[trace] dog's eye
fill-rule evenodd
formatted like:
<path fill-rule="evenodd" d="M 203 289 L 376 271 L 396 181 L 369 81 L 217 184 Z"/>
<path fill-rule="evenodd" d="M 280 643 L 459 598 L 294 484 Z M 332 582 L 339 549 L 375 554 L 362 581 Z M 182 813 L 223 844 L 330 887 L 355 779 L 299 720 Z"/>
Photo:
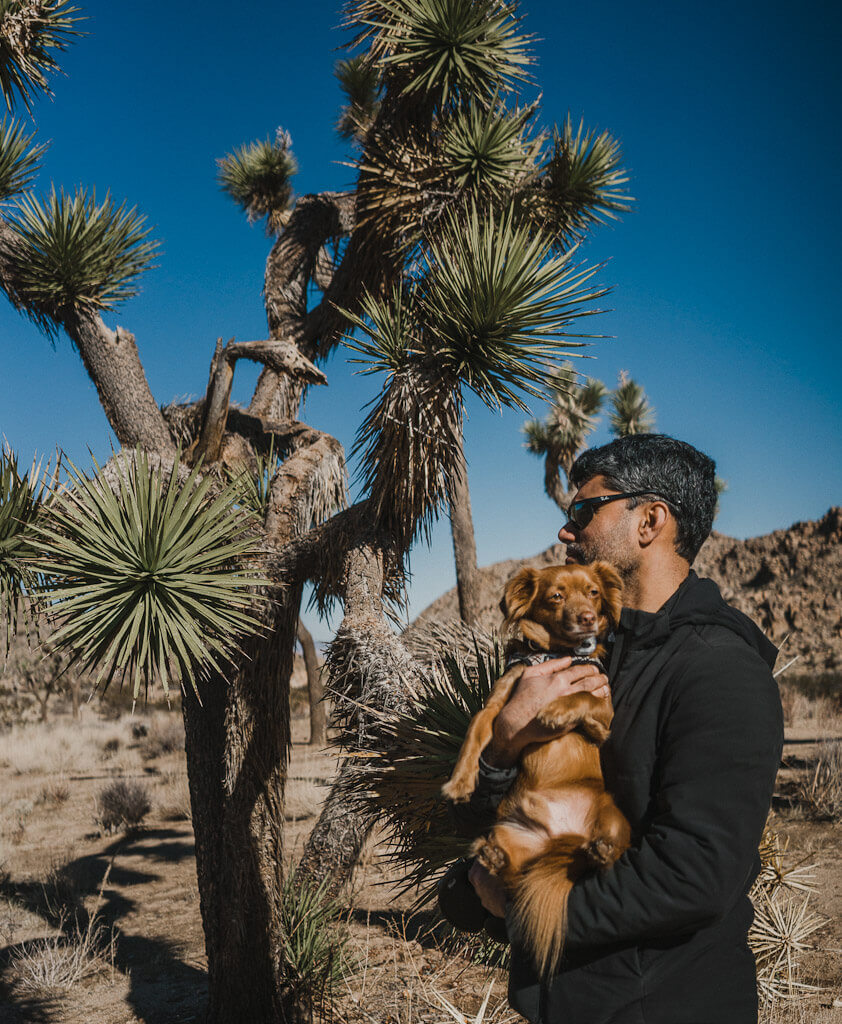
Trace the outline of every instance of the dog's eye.
<path fill-rule="evenodd" d="M 590 592 L 590 597 L 595 597 L 599 596 L 599 591 L 597 588 L 593 588 Z"/>
<path fill-rule="evenodd" d="M 559 601 L 563 600 L 563 596 L 560 592 L 556 592 L 549 595 L 549 599 L 552 601 Z"/>

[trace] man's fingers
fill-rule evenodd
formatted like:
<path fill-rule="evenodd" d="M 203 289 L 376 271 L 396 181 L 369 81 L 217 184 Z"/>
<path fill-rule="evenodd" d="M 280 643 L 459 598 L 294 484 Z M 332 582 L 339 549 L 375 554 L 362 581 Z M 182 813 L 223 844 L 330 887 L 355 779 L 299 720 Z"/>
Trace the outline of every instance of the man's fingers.
<path fill-rule="evenodd" d="M 542 676 L 550 676 L 571 666 L 572 659 L 569 655 L 561 658 L 556 658 L 534 665 L 529 665 L 524 669 L 523 678 Z"/>

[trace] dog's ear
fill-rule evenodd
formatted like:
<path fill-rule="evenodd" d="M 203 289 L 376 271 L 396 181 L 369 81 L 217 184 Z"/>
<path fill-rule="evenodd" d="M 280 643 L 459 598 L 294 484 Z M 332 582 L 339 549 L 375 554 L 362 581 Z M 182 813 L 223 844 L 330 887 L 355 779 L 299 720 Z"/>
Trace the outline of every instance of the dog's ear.
<path fill-rule="evenodd" d="M 500 606 L 501 610 L 506 618 L 507 626 L 521 619 L 525 615 L 536 595 L 538 590 L 539 572 L 532 568 L 522 568 L 506 584 Z"/>
<path fill-rule="evenodd" d="M 606 561 L 597 561 L 588 566 L 598 581 L 602 590 L 603 600 L 606 612 L 614 627 L 619 623 L 622 604 L 623 583 L 615 568 Z"/>

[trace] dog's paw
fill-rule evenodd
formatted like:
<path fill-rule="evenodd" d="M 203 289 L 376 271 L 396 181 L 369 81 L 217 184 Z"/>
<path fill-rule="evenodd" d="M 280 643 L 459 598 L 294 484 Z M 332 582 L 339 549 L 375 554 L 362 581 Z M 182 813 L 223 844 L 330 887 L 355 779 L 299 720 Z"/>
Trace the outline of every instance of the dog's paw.
<path fill-rule="evenodd" d="M 467 802 L 476 787 L 477 773 L 461 773 L 459 774 L 454 774 L 449 781 L 442 786 L 441 793 L 445 798 L 454 802 Z"/>
<path fill-rule="evenodd" d="M 601 869 L 606 869 L 612 866 L 618 857 L 618 848 L 614 843 L 607 839 L 600 837 L 590 842 L 585 849 L 588 860 L 593 867 Z"/>
<path fill-rule="evenodd" d="M 602 745 L 607 739 L 610 734 L 610 729 L 600 718 L 587 716 L 581 721 L 581 727 L 585 734 L 598 745 Z"/>
<path fill-rule="evenodd" d="M 502 873 L 508 865 L 508 855 L 503 849 L 491 840 L 483 838 L 477 841 L 472 848 L 472 853 L 480 863 L 492 874 L 496 875 Z"/>

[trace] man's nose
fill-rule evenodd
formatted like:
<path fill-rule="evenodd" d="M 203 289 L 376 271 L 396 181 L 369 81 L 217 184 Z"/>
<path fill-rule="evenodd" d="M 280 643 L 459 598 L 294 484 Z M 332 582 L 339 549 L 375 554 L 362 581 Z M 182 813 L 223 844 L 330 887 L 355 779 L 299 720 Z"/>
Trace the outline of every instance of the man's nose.
<path fill-rule="evenodd" d="M 576 540 L 575 526 L 568 520 L 560 529 L 558 533 L 558 538 L 561 542 L 567 544 Z"/>

